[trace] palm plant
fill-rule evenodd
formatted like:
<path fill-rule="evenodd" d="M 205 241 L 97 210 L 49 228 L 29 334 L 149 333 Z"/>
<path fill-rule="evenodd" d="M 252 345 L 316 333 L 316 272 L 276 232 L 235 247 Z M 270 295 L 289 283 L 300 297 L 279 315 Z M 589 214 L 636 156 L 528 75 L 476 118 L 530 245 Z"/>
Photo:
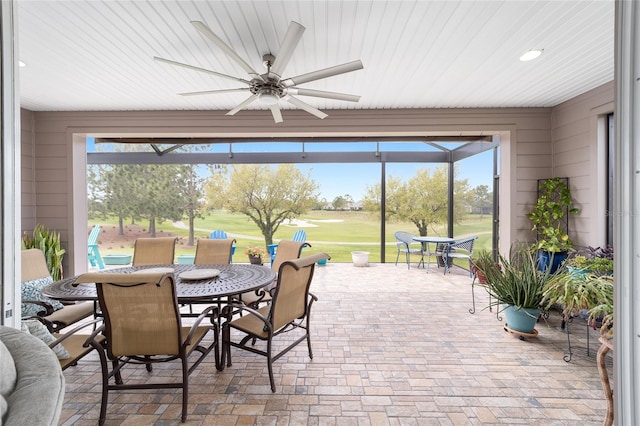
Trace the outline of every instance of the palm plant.
<path fill-rule="evenodd" d="M 25 232 L 22 239 L 21 245 L 23 250 L 34 248 L 40 249 L 44 253 L 48 268 L 54 281 L 62 279 L 63 269 L 62 263 L 64 255 L 66 251 L 62 246 L 59 233 L 55 231 L 47 230 L 43 225 L 37 224 L 33 231 L 32 236 L 30 236 Z"/>

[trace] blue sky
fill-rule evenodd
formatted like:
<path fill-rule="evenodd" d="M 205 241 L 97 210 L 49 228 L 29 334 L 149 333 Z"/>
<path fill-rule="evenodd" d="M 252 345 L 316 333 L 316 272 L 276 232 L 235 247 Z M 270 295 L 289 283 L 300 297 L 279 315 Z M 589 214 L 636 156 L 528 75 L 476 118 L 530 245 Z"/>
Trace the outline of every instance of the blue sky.
<path fill-rule="evenodd" d="M 331 201 L 338 196 L 350 195 L 355 201 L 361 200 L 368 186 L 372 186 L 380 181 L 380 163 L 343 164 L 324 164 L 298 164 L 297 167 L 305 173 L 311 169 L 311 175 L 320 188 L 321 198 Z M 487 185 L 492 191 L 493 159 L 493 150 L 485 152 L 455 163 L 457 179 L 467 179 L 470 187 L 481 185 Z M 439 164 L 429 163 L 387 163 L 386 168 L 387 174 L 406 180 L 414 176 L 418 169 L 439 167 Z M 332 144 L 305 144 L 306 152 L 333 150 L 353 151 L 372 150 L 371 145 L 363 144 Z M 264 152 L 264 144 L 233 144 L 234 152 Z M 388 151 L 406 149 L 409 145 L 400 144 L 388 145 L 381 143 L 379 149 Z M 417 146 L 421 146 L 423 151 L 431 151 L 436 150 L 423 144 L 411 144 L 411 148 L 406 150 L 415 150 Z M 97 152 L 92 138 L 87 139 L 87 152 Z M 287 144 L 281 151 L 295 150 L 297 144 Z M 228 144 L 213 149 L 217 152 L 222 150 L 228 151 Z M 100 145 L 109 151 L 109 144 Z M 270 144 L 270 152 L 275 151 Z"/>

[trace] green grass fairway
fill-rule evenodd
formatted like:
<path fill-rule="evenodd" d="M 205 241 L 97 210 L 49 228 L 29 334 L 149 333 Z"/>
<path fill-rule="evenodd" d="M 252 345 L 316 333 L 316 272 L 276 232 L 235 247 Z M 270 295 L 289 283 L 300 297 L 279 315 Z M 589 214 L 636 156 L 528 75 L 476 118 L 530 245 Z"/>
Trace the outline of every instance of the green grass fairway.
<path fill-rule="evenodd" d="M 329 254 L 332 262 L 351 262 L 351 251 L 370 251 L 369 261 L 374 262 L 381 262 L 380 237 L 380 222 L 377 216 L 361 212 L 313 211 L 289 223 L 282 224 L 275 233 L 274 241 L 291 238 L 297 229 L 304 229 L 312 247 L 305 249 L 303 253 L 325 252 Z M 247 262 L 244 250 L 248 245 L 264 245 L 264 239 L 256 225 L 244 215 L 231 213 L 224 211 L 215 211 L 204 218 L 195 221 L 195 238 L 206 238 L 214 229 L 221 229 L 227 232 L 229 236 L 236 239 L 237 248 L 234 257 L 235 262 Z M 455 237 L 478 235 L 474 251 L 491 248 L 491 216 L 468 215 L 463 221 L 454 225 Z M 385 234 L 385 262 L 394 262 L 397 254 L 394 232 L 401 230 L 417 234 L 415 225 L 405 222 L 387 222 Z M 168 222 L 156 225 L 157 231 L 170 232 L 182 237 L 176 249 L 176 254 L 193 254 L 196 248 L 185 245 L 188 233 L 186 220 L 180 228 Z M 100 248 L 101 254 L 118 253 L 132 253 L 132 244 L 107 244 L 101 243 Z M 446 236 L 446 226 L 441 225 L 429 230 L 429 235 Z M 100 224 L 104 226 L 117 226 L 117 219 L 90 221 L 89 225 Z M 139 222 L 145 228 L 146 222 Z M 419 261 L 414 255 L 413 262 Z"/>

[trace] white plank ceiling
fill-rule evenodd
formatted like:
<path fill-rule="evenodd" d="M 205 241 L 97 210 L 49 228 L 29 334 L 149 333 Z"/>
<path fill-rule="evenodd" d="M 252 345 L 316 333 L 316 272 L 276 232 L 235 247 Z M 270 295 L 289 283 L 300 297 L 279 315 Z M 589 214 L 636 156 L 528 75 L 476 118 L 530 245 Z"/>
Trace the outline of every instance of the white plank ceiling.
<path fill-rule="evenodd" d="M 19 59 L 27 65 L 19 69 L 21 106 L 34 111 L 83 110 L 229 110 L 248 97 L 244 92 L 184 97 L 177 93 L 243 87 L 229 79 L 153 61 L 155 55 L 249 80 L 247 73 L 189 23 L 194 20 L 203 21 L 257 71 L 264 72 L 262 56 L 269 52 L 277 54 L 290 21 L 298 22 L 307 28 L 284 73 L 285 78 L 359 59 L 365 64 L 361 70 L 308 83 L 300 87 L 361 95 L 360 103 L 306 97 L 299 98 L 319 109 L 359 109 L 553 106 L 614 79 L 614 0 L 546 1 L 448 1 L 358 0 L 292 1 L 94 0 L 90 1 L 50 0 L 46 1 L 22 0 L 17 2 Z M 544 48 L 543 56 L 531 62 L 520 62 L 518 57 L 530 48 Z M 266 108 L 255 102 L 249 109 Z"/>

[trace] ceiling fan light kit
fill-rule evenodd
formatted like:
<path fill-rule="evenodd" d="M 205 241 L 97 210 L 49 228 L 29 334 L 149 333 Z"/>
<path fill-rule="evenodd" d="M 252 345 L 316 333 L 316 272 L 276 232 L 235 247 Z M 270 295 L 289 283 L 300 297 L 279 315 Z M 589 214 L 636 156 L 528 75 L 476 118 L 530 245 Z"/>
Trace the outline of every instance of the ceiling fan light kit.
<path fill-rule="evenodd" d="M 181 93 L 180 95 L 187 96 L 249 91 L 251 95 L 225 115 L 233 115 L 245 108 L 256 100 L 270 109 L 275 123 L 279 123 L 283 121 L 279 103 L 281 99 L 321 119 L 326 118 L 327 114 L 297 98 L 292 95 L 307 96 L 353 102 L 359 102 L 360 96 L 348 94 L 301 88 L 295 86 L 302 84 L 358 70 L 363 69 L 362 61 L 358 60 L 330 67 L 293 77 L 282 79 L 282 75 L 294 52 L 306 28 L 300 24 L 291 20 L 277 56 L 267 53 L 262 58 L 267 71 L 263 74 L 258 73 L 206 25 L 199 21 L 191 21 L 192 25 L 205 37 L 211 41 L 217 46 L 230 58 L 240 65 L 249 74 L 250 80 L 244 79 L 210 70 L 158 57 L 153 57 L 157 61 L 172 65 L 210 74 L 243 83 L 249 87 Z"/>

